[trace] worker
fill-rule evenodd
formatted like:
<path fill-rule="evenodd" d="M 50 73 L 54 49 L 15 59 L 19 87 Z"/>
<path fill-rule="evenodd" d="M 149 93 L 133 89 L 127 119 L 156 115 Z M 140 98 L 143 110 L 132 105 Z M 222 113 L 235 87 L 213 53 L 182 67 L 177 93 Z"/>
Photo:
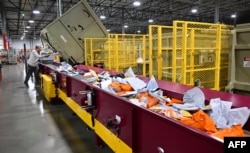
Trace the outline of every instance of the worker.
<path fill-rule="evenodd" d="M 39 59 L 43 57 L 47 57 L 49 55 L 44 54 L 46 55 L 40 55 L 40 52 L 42 48 L 40 47 L 42 46 L 36 46 L 34 50 L 32 50 L 32 52 L 30 54 L 29 58 L 27 62 L 27 73 L 24 81 L 24 85 L 28 88 L 29 88 L 28 81 L 29 79 L 32 75 L 34 72 L 35 76 L 34 74 L 35 80 L 35 84 L 36 86 L 39 85 L 39 79 L 37 71 L 36 72 L 38 65 Z"/>

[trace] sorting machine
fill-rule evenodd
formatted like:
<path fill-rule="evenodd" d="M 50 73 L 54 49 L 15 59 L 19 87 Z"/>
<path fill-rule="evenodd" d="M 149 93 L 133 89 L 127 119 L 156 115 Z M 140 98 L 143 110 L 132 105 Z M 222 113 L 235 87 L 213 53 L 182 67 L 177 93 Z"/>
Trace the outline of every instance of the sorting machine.
<path fill-rule="evenodd" d="M 41 38 L 45 46 L 49 46 L 53 50 L 59 52 L 64 60 L 71 64 L 84 63 L 84 38 L 104 38 L 108 36 L 107 31 L 99 19 L 91 8 L 85 0 L 82 0 L 66 12 L 60 17 L 55 20 L 45 27 L 41 32 Z M 96 44 L 96 47 L 103 44 L 104 42 L 99 43 L 101 44 Z"/>
<path fill-rule="evenodd" d="M 94 130 L 97 140 L 103 140 L 114 152 L 127 153 L 159 153 L 167 152 L 165 153 L 187 152 L 185 151 L 196 153 L 202 152 L 207 153 L 223 153 L 223 141 L 220 140 L 202 131 L 185 125 L 174 119 L 166 117 L 146 108 L 132 104 L 129 100 L 118 96 L 83 81 L 83 75 L 77 75 L 73 76 L 57 70 L 55 65 L 47 65 L 41 64 L 40 68 L 42 79 L 42 88 L 45 94 L 48 99 L 55 97 L 62 99 L 90 128 Z M 246 96 L 200 88 L 204 93 L 207 104 L 211 98 L 220 98 L 224 100 L 233 102 L 233 107 L 241 107 L 245 106 L 250 108 L 250 97 Z M 185 91 L 186 91 L 194 87 L 181 84 L 158 80 L 157 82 L 164 95 L 178 99 L 182 99 Z M 91 67 L 83 65 L 79 65 L 84 72 L 90 71 L 90 69 L 100 73 L 104 71 L 103 69 L 95 67 Z M 250 131 L 250 121 L 249 119 L 243 128 L 247 131 Z M 148 82 L 150 78 L 138 76 L 144 81 Z M 115 76 L 116 72 L 109 72 Z M 86 104 L 86 100 L 91 102 Z M 53 90 L 57 92 L 50 92 Z M 46 89 L 43 88 L 47 85 Z"/>
<path fill-rule="evenodd" d="M 229 83 L 226 89 L 232 92 L 237 92 L 249 95 L 250 91 L 250 82 L 249 84 L 250 79 L 249 77 L 250 73 L 249 68 L 250 70 L 250 50 L 249 52 L 250 46 L 249 42 L 250 36 L 250 26 L 249 22 L 244 24 L 237 24 L 233 31 L 232 32 L 232 50 L 230 55 L 229 76 Z"/>

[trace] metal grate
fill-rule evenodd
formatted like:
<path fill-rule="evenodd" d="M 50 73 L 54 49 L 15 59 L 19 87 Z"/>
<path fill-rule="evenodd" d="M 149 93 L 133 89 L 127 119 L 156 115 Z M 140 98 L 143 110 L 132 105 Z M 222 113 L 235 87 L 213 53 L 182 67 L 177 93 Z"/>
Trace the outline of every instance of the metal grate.
<path fill-rule="evenodd" d="M 194 85 L 198 84 L 206 88 L 218 90 L 223 90 L 227 84 L 228 72 L 228 56 L 230 48 L 230 32 L 229 27 L 221 24 L 202 23 L 198 22 L 174 21 L 172 26 L 149 25 L 149 35 L 125 34 L 109 34 L 108 38 L 85 38 L 85 61 L 87 65 L 94 66 L 95 63 L 103 63 L 106 69 L 122 72 L 130 67 L 132 67 L 137 74 L 141 74 L 145 76 L 156 76 L 156 78 L 189 85 Z M 141 62 L 137 62 L 139 57 L 141 57 Z"/>
<path fill-rule="evenodd" d="M 157 76 L 157 78 L 190 85 L 194 85 L 198 81 L 201 86 L 212 89 L 221 90 L 225 88 L 227 80 L 228 55 L 229 51 L 229 35 L 230 33 L 229 28 L 221 24 L 216 24 L 195 22 L 177 21 L 173 21 L 173 27 L 159 26 L 149 26 L 149 36 L 151 43 L 148 43 L 153 46 L 149 48 L 152 53 L 151 60 L 150 74 Z"/>
<path fill-rule="evenodd" d="M 124 72 L 126 70 L 130 67 L 131 67 L 135 70 L 134 71 L 142 75 L 146 75 L 146 47 L 145 43 L 146 41 L 146 37 L 145 35 L 123 34 L 109 34 L 108 38 L 85 38 L 85 60 L 87 65 L 89 65 L 94 66 L 97 62 L 98 64 L 100 63 L 104 65 L 106 69 L 113 70 L 120 72 Z M 101 46 L 99 47 L 95 48 L 97 47 L 95 46 Z"/>
<path fill-rule="evenodd" d="M 158 79 L 162 79 L 171 81 L 172 69 L 172 45 L 173 41 L 172 34 L 172 27 L 166 26 L 150 25 L 149 28 L 149 42 L 150 58 L 149 63 L 150 67 L 149 72 L 150 76 L 155 75 L 153 76 L 157 76 Z"/>

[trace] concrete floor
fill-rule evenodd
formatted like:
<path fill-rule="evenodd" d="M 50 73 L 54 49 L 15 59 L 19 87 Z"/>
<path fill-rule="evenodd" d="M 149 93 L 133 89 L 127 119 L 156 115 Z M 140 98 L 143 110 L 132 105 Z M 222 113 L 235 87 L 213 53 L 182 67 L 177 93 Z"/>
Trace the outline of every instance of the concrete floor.
<path fill-rule="evenodd" d="M 56 105 L 52 105 L 45 100 L 42 95 L 39 94 L 39 89 L 35 89 L 31 79 L 29 82 L 29 90 L 24 86 L 23 82 L 25 74 L 23 63 L 15 65 L 3 65 L 2 71 L 3 79 L 0 83 L 0 152 L 3 153 L 57 153 L 112 153 L 112 150 L 105 145 L 103 149 L 95 145 L 94 132 L 87 129 L 83 121 L 78 118 L 65 104 Z"/>

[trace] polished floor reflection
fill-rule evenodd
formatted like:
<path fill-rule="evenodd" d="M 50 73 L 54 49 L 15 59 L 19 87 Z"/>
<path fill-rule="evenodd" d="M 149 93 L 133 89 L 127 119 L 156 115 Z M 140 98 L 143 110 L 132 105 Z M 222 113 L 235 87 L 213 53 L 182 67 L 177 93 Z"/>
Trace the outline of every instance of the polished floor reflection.
<path fill-rule="evenodd" d="M 87 129 L 86 125 L 64 104 L 54 105 L 49 104 L 40 94 L 39 89 L 36 89 L 31 79 L 30 78 L 28 90 L 23 83 L 25 72 L 23 64 L 19 64 L 15 65 L 3 65 L 2 71 L 3 79 L 0 83 L 0 153 L 15 153 L 19 152 L 28 153 L 102 153 L 113 153 L 107 146 L 103 148 L 98 147 L 95 143 L 94 135 L 93 131 Z"/>

